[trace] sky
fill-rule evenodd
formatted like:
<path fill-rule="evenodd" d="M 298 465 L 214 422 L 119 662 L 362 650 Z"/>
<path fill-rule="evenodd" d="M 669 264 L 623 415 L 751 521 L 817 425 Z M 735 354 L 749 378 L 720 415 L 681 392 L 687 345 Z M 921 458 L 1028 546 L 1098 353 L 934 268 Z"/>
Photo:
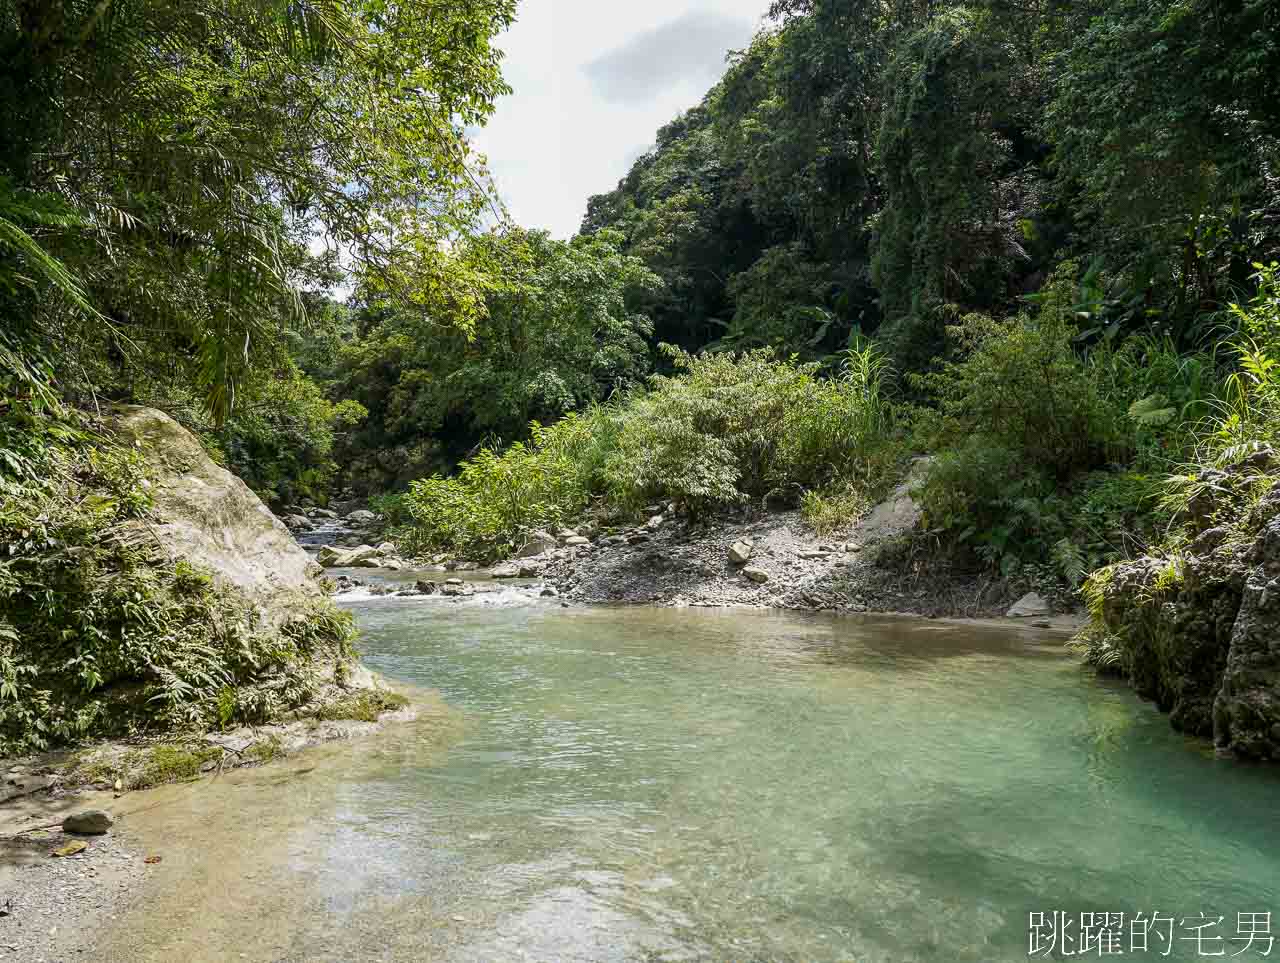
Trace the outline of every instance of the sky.
<path fill-rule="evenodd" d="M 696 103 L 724 72 L 726 51 L 745 47 L 761 22 L 770 0 L 521 0 L 517 23 L 496 42 L 505 53 L 504 74 L 514 93 L 499 100 L 493 119 L 473 137 L 477 146 L 488 158 L 491 171 L 514 222 L 526 227 L 546 229 L 565 239 L 578 231 L 589 196 L 613 189 L 635 159 L 653 144 L 657 129 Z"/>

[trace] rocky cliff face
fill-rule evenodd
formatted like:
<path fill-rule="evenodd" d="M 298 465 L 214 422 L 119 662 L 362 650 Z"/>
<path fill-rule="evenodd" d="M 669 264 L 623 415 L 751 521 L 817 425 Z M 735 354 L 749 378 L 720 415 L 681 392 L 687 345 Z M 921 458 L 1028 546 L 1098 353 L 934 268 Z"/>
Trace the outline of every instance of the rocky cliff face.
<path fill-rule="evenodd" d="M 1193 538 L 1184 553 L 1164 558 L 1146 557 L 1116 566 L 1096 580 L 1100 628 L 1113 635 L 1119 669 L 1139 693 L 1154 700 L 1178 730 L 1213 739 L 1218 750 L 1245 758 L 1280 760 L 1280 484 L 1272 488 L 1249 509 L 1249 494 L 1269 487 L 1280 458 L 1266 453 L 1233 471 L 1207 473 L 1198 480 L 1201 493 L 1192 503 L 1186 520 Z"/>
<path fill-rule="evenodd" d="M 143 534 L 174 560 L 184 560 L 210 571 L 216 580 L 243 593 L 259 607 L 267 625 L 276 626 L 295 613 L 298 604 L 324 596 L 317 579 L 322 570 L 299 546 L 286 527 L 239 478 L 212 461 L 196 438 L 164 413 L 146 407 L 120 406 L 108 420 L 119 441 L 136 446 L 147 461 L 152 484 L 153 509 L 146 521 L 137 523 Z"/>

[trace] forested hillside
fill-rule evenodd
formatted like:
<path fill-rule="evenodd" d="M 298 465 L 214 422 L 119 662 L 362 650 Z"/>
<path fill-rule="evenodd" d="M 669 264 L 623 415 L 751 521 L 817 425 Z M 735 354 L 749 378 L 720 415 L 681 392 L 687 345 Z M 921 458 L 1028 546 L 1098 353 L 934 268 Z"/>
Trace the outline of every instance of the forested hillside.
<path fill-rule="evenodd" d="M 591 199 L 583 232 L 615 229 L 667 284 L 649 303 L 658 336 L 690 348 L 737 349 L 768 345 L 819 357 L 844 345 L 853 331 L 875 335 L 904 370 L 925 367 L 945 347 L 944 325 L 966 310 L 1006 315 L 1021 309 L 1061 261 L 1079 259 L 1080 347 L 1134 333 L 1167 333 L 1180 348 L 1202 347 L 1225 316 L 1226 303 L 1248 295 L 1253 262 L 1273 257 L 1280 234 L 1276 161 L 1280 68 L 1280 11 L 1274 3 L 973 3 L 780 0 L 771 9 L 775 24 L 732 58 L 727 75 L 696 108 L 669 124 L 614 192 Z"/>

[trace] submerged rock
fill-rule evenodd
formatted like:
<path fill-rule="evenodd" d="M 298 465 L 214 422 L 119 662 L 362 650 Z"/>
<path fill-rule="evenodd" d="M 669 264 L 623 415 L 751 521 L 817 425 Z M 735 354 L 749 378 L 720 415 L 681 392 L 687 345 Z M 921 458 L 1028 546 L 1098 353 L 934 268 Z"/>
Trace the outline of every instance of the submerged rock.
<path fill-rule="evenodd" d="M 84 810 L 67 816 L 62 823 L 62 828 L 65 832 L 88 835 L 100 835 L 106 833 L 112 826 L 114 821 L 109 813 L 103 810 Z"/>

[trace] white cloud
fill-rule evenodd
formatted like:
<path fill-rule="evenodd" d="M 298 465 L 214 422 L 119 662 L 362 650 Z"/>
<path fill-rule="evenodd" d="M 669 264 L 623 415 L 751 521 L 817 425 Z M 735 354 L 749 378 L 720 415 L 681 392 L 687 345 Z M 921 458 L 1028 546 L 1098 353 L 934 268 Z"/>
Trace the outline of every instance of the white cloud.
<path fill-rule="evenodd" d="M 612 189 L 638 153 L 651 143 L 658 128 L 699 101 L 723 70 L 726 49 L 745 47 L 767 8 L 770 0 L 647 0 L 643 3 L 594 0 L 522 0 L 516 25 L 497 42 L 506 53 L 503 72 L 515 92 L 499 102 L 494 118 L 475 138 L 478 148 L 488 156 L 493 176 L 514 219 L 525 227 L 549 229 L 555 236 L 568 237 L 578 230 L 589 196 Z M 644 74 L 651 60 L 652 76 Z"/>

